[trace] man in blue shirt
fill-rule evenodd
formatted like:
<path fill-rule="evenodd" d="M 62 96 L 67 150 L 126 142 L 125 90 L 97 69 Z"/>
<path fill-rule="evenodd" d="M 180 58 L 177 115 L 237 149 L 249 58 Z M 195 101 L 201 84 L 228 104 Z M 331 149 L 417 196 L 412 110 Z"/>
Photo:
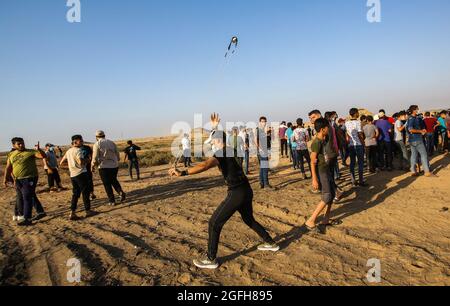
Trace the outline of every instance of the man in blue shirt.
<path fill-rule="evenodd" d="M 418 155 L 420 155 L 420 159 L 422 163 L 425 172 L 425 176 L 430 177 L 436 177 L 430 170 L 427 152 L 423 139 L 424 135 L 426 135 L 427 131 L 424 124 L 422 119 L 418 115 L 419 106 L 413 104 L 409 109 L 410 116 L 407 122 L 407 129 L 409 137 L 409 141 L 411 148 L 411 171 L 415 177 L 419 175 L 416 169 L 416 165 L 418 162 Z"/>
<path fill-rule="evenodd" d="M 391 135 L 393 131 L 393 125 L 389 121 L 385 114 L 385 110 L 380 110 L 379 115 L 379 120 L 377 120 L 375 124 L 377 128 L 378 128 L 380 132 L 378 141 L 379 151 L 379 162 L 381 169 L 385 169 L 389 171 L 392 171 L 393 156 L 392 147 Z"/>

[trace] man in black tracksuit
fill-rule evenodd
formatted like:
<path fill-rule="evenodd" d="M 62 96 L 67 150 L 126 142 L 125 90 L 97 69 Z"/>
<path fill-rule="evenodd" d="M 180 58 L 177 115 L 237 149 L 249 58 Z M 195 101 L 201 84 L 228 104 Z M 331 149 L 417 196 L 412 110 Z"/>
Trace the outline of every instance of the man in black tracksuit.
<path fill-rule="evenodd" d="M 219 265 L 216 259 L 221 231 L 226 222 L 233 216 L 235 212 L 239 212 L 244 222 L 252 229 L 263 239 L 265 243 L 259 246 L 257 250 L 264 251 L 270 251 L 277 252 L 279 248 L 264 228 L 254 219 L 252 203 L 253 197 L 253 192 L 249 182 L 237 160 L 234 154 L 233 149 L 225 146 L 226 141 L 224 132 L 216 131 L 212 136 L 212 144 L 217 150 L 212 158 L 185 171 L 180 171 L 176 169 L 170 169 L 169 174 L 173 176 L 184 176 L 197 174 L 218 166 L 225 179 L 228 189 L 228 193 L 226 199 L 221 203 L 212 216 L 209 222 L 209 235 L 207 256 L 199 260 L 194 260 L 194 264 L 199 268 L 212 269 L 216 269 Z M 219 122 L 219 115 L 213 114 L 211 118 L 213 127 L 217 127 Z"/>
<path fill-rule="evenodd" d="M 141 150 L 140 146 L 135 145 L 131 140 L 127 142 L 128 146 L 124 151 L 125 155 L 124 160 L 124 162 L 129 161 L 128 170 L 129 168 L 129 175 L 131 179 L 132 181 L 133 179 L 133 167 L 135 168 L 137 177 L 137 180 L 140 180 L 140 175 L 139 162 L 137 154 L 138 153 L 136 152 Z"/>

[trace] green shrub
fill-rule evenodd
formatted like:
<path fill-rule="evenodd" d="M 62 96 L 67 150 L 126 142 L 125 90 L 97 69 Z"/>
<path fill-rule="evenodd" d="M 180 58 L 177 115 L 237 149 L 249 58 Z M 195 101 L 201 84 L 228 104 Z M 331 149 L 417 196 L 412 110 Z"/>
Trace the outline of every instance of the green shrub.
<path fill-rule="evenodd" d="M 161 151 L 151 150 L 140 154 L 140 165 L 146 167 L 164 165 L 169 164 L 173 162 L 174 158 L 171 153 L 172 152 L 165 152 Z"/>

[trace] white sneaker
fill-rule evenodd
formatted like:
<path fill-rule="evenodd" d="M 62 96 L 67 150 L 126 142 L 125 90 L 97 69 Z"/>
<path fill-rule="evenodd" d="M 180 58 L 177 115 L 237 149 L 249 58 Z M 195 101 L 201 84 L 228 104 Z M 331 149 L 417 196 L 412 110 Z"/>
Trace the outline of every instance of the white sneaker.
<path fill-rule="evenodd" d="M 17 216 L 16 219 L 17 222 L 20 222 L 25 221 L 25 220 L 24 216 Z"/>
<path fill-rule="evenodd" d="M 276 252 L 280 250 L 280 247 L 278 245 L 274 244 L 264 243 L 266 244 L 259 245 L 258 248 L 259 251 L 267 251 Z"/>
<path fill-rule="evenodd" d="M 13 221 L 17 221 L 18 216 L 13 216 Z"/>
<path fill-rule="evenodd" d="M 203 269 L 217 269 L 219 266 L 217 260 L 212 261 L 207 258 L 199 260 L 194 260 L 193 262 L 196 267 Z"/>

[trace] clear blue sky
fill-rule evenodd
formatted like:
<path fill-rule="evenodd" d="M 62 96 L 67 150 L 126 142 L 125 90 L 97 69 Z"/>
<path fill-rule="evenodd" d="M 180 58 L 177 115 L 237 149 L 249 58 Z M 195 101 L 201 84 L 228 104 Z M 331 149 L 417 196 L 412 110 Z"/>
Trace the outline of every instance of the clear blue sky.
<path fill-rule="evenodd" d="M 96 129 L 104 129 L 112 139 L 169 134 L 172 123 L 179 120 L 192 122 L 194 113 L 220 112 L 224 120 L 245 121 L 256 120 L 263 113 L 272 121 L 293 120 L 312 109 L 335 110 L 345 115 L 351 106 L 364 107 L 376 111 L 381 107 L 392 113 L 416 102 L 424 107 L 450 107 L 450 17 L 450 0 L 382 0 L 382 23 L 372 25 L 366 21 L 366 0 L 223 0 L 82 0 L 82 23 L 73 25 L 66 21 L 66 0 L 0 0 L 0 150 L 8 149 L 11 136 L 23 136 L 31 144 L 37 141 L 66 144 L 73 133 L 81 133 L 90 141 Z M 232 35 L 238 35 L 240 40 L 239 51 L 225 64 L 224 52 Z"/>

